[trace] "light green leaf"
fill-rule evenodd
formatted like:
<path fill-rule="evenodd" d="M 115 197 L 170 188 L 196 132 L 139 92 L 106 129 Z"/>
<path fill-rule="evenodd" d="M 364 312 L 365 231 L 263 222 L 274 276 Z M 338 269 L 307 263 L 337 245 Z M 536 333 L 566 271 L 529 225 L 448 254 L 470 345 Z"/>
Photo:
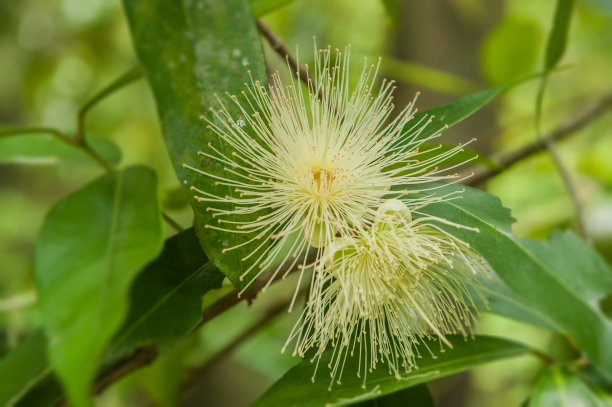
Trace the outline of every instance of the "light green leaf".
<path fill-rule="evenodd" d="M 137 272 L 156 256 L 161 248 L 163 239 L 160 211 L 157 196 L 155 172 L 143 167 L 132 167 L 122 171 L 107 174 L 58 202 L 48 213 L 37 242 L 35 257 L 35 274 L 41 307 L 43 326 L 49 341 L 48 353 L 51 365 L 63 384 L 72 403 L 77 406 L 90 406 L 90 386 L 105 346 L 121 323 L 127 311 L 129 287 Z"/>
<path fill-rule="evenodd" d="M 0 135 L 0 164 L 39 165 L 74 164 L 80 165 L 96 164 L 85 152 L 76 146 L 65 142 L 50 134 L 33 132 L 25 133 L 20 133 L 13 135 Z M 121 152 L 116 144 L 110 139 L 98 137 L 87 138 L 93 149 L 111 164 L 117 164 L 121 157 Z"/>
<path fill-rule="evenodd" d="M 389 374 L 385 366 L 380 366 L 371 373 L 368 372 L 366 388 L 361 388 L 365 378 L 356 377 L 359 362 L 358 357 L 347 358 L 341 384 L 334 384 L 331 391 L 327 390 L 330 383 L 329 369 L 327 367 L 331 357 L 331 351 L 325 353 L 320 362 L 314 382 L 311 381 L 315 365 L 306 359 L 291 369 L 264 394 L 254 405 L 255 407 L 282 406 L 298 406 L 302 407 L 317 406 L 342 406 L 373 399 L 424 383 L 431 380 L 457 373 L 487 362 L 523 354 L 529 351 L 524 346 L 502 339 L 482 336 L 471 340 L 465 340 L 459 336 L 447 336 L 454 348 L 438 353 L 434 358 L 427 347 L 436 350 L 440 347 L 436 340 L 418 346 L 418 351 L 423 357 L 418 361 L 419 368 L 402 376 L 399 380 Z"/>
<path fill-rule="evenodd" d="M 46 348 L 46 342 L 42 331 L 37 331 L 31 335 L 15 349 L 0 359 L 0 405 L 5 406 L 13 406 L 18 399 L 40 380 L 49 370 L 45 352 Z"/>
<path fill-rule="evenodd" d="M 550 366 L 542 375 L 537 382 L 534 388 L 533 393 L 529 402 L 529 407 L 573 407 L 577 406 L 584 407 L 603 407 L 609 404 L 601 398 L 576 374 L 569 372 L 560 366 Z"/>
<path fill-rule="evenodd" d="M 499 199 L 482 191 L 466 188 L 462 198 L 430 205 L 421 211 L 461 224 L 478 228 L 479 233 L 447 226 L 447 230 L 467 242 L 486 259 L 496 273 L 517 296 L 551 320 L 564 332 L 571 336 L 597 369 L 608 378 L 612 378 L 612 349 L 608 345 L 612 339 L 612 322 L 606 318 L 591 300 L 602 293 L 594 285 L 598 284 L 609 285 L 610 269 L 602 266 L 603 262 L 596 251 L 587 244 L 578 240 L 569 232 L 555 236 L 548 242 L 537 242 L 512 236 L 510 232 L 511 218 L 508 210 L 502 207 Z M 446 192 L 461 190 L 462 186 L 450 185 L 445 187 Z M 574 283 L 579 275 L 587 276 L 581 283 Z M 577 277 L 566 279 L 572 273 Z"/>
<path fill-rule="evenodd" d="M 539 26 L 535 21 L 521 17 L 508 16 L 497 25 L 487 36 L 483 42 L 480 57 L 481 70 L 489 83 L 496 85 L 504 85 L 532 72 L 536 65 L 541 46 L 542 38 Z"/>
<path fill-rule="evenodd" d="M 256 17 L 260 17 L 268 13 L 286 5 L 294 1 L 292 0 L 251 0 L 251 4 L 253 15 Z"/>
<path fill-rule="evenodd" d="M 165 139 L 179 179 L 186 189 L 193 185 L 203 190 L 223 196 L 237 194 L 234 190 L 222 185 L 216 185 L 216 180 L 182 168 L 185 163 L 219 177 L 229 177 L 225 168 L 220 163 L 198 157 L 197 151 L 210 151 L 208 144 L 230 155 L 227 145 L 206 128 L 206 123 L 198 118 L 203 114 L 207 114 L 210 107 L 217 106 L 214 94 L 223 95 L 226 91 L 236 95 L 244 88 L 242 83 L 249 81 L 248 70 L 265 85 L 267 76 L 262 51 L 250 4 L 247 0 L 233 0 L 219 1 L 205 0 L 194 2 L 183 0 L 123 0 L 137 54 L 154 93 Z M 261 241 L 252 242 L 224 256 L 222 250 L 245 242 L 253 236 L 218 231 L 204 226 L 213 222 L 212 212 L 206 211 L 207 204 L 193 201 L 197 236 L 207 255 L 236 286 L 243 286 L 248 281 L 240 281 L 239 277 L 254 264 L 258 256 L 251 256 L 247 262 L 240 260 L 260 245 Z M 241 112 L 231 104 L 227 109 L 239 119 Z M 250 221 L 263 213 L 242 217 L 240 221 Z M 151 21 L 160 22 L 151 30 Z"/>

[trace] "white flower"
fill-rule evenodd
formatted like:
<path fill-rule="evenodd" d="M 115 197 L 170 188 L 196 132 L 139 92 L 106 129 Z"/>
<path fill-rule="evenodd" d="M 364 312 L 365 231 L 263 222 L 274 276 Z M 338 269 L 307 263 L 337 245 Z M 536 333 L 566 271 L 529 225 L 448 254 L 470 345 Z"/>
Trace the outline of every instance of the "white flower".
<path fill-rule="evenodd" d="M 303 270 L 314 263 L 308 263 L 305 254 L 310 248 L 317 248 L 315 263 L 321 259 L 325 247 L 330 245 L 336 236 L 351 236 L 356 232 L 363 234 L 370 228 L 383 198 L 397 198 L 413 209 L 435 200 L 451 199 L 455 196 L 437 196 L 432 192 L 427 198 L 409 201 L 405 196 L 409 188 L 413 193 L 423 183 L 445 180 L 457 180 L 458 175 L 445 172 L 435 167 L 439 162 L 461 150 L 460 146 L 433 159 L 419 160 L 419 147 L 440 134 L 419 138 L 424 129 L 431 123 L 431 117 L 423 116 L 417 120 L 412 120 L 415 110 L 412 103 L 392 117 L 393 110 L 392 93 L 395 88 L 393 81 L 383 80 L 379 88 L 376 80 L 380 64 L 374 65 L 364 62 L 359 80 L 352 90 L 349 85 L 350 46 L 343 51 L 336 50 L 334 59 L 330 48 L 315 51 L 314 77 L 307 78 L 308 88 L 303 90 L 300 82 L 293 79 L 285 86 L 278 73 L 272 75 L 271 84 L 268 88 L 252 78 L 240 96 L 226 94 L 225 98 L 218 97 L 219 109 L 212 109 L 213 119 L 208 121 L 208 126 L 224 143 L 223 150 L 210 145 L 198 154 L 223 165 L 227 176 L 211 173 L 208 168 L 184 167 L 232 188 L 237 195 L 223 196 L 193 187 L 197 200 L 209 210 L 217 221 L 205 226 L 230 233 L 250 234 L 248 242 L 224 250 L 229 256 L 234 249 L 256 241 L 256 249 L 243 260 L 251 259 L 252 264 L 242 276 L 251 278 L 270 268 L 283 249 L 286 271 L 297 266 Z M 237 122 L 226 109 L 227 104 L 235 104 L 242 114 Z M 254 221 L 241 221 L 240 216 L 246 214 L 260 215 Z M 298 233 L 305 237 L 294 242 L 287 240 Z M 276 275 L 281 269 L 279 265 L 271 274 Z M 389 192 L 399 186 L 401 191 Z M 444 126 L 434 129 L 439 132 Z"/>
<path fill-rule="evenodd" d="M 314 349 L 317 364 L 324 351 L 332 349 L 333 354 L 330 365 L 332 382 L 337 378 L 339 384 L 347 356 L 359 358 L 359 372 L 365 385 L 367 374 L 380 363 L 386 364 L 390 374 L 400 377 L 401 373 L 417 368 L 415 346 L 424 338 L 436 338 L 452 348 L 445 335 L 458 332 L 468 337 L 475 315 L 472 291 L 478 294 L 478 283 L 473 274 L 486 271 L 483 260 L 465 243 L 449 234 L 439 227 L 440 223 L 463 227 L 434 217 L 411 218 L 409 209 L 399 200 L 391 200 L 380 206 L 373 228 L 353 236 L 340 238 L 327 248 L 325 257 L 326 271 L 322 273 L 319 292 L 310 298 L 301 320 L 296 325 L 288 341 L 295 341 L 295 353 L 303 357 L 310 348 Z"/>

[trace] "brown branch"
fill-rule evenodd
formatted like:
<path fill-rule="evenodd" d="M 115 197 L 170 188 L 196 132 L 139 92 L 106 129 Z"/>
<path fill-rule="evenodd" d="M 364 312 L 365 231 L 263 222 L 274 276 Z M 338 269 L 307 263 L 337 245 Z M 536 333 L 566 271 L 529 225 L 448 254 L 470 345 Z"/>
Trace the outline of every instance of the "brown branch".
<path fill-rule="evenodd" d="M 292 72 L 296 78 L 303 81 L 307 85 L 309 85 L 308 80 L 311 77 L 307 68 L 299 63 L 290 52 L 280 37 L 276 35 L 262 19 L 257 19 L 256 22 L 258 28 L 270 45 L 272 49 L 288 62 Z"/>
<path fill-rule="evenodd" d="M 252 324 L 244 331 L 230 342 L 218 352 L 209 359 L 201 366 L 193 369 L 188 372 L 187 378 L 184 384 L 181 396 L 183 400 L 189 396 L 193 391 L 201 378 L 210 372 L 212 368 L 232 354 L 239 346 L 284 311 L 286 311 L 292 301 L 292 297 L 290 299 L 279 302 L 266 310 L 265 314 Z M 305 290 L 301 290 L 299 294 L 300 297 L 305 294 Z"/>
<path fill-rule="evenodd" d="M 150 364 L 157 358 L 157 349 L 153 344 L 136 350 L 132 355 L 119 362 L 113 367 L 99 377 L 94 384 L 93 390 L 95 394 L 99 394 L 110 385 L 124 377 L 130 373 Z M 235 290 L 222 297 L 211 305 L 204 309 L 202 314 L 202 318 L 198 325 L 188 334 L 191 334 L 203 325 L 242 301 L 248 301 L 249 303 L 255 299 L 257 295 L 267 284 L 271 275 L 267 273 L 256 279 L 251 288 L 247 290 L 239 297 L 239 290 Z M 278 267 L 278 272 L 271 284 L 283 279 L 287 275 L 297 270 L 297 268 L 289 270 L 290 265 L 294 262 L 289 262 Z M 307 262 L 312 261 L 312 256 L 309 256 Z M 58 405 L 65 406 L 64 401 Z"/>
<path fill-rule="evenodd" d="M 610 92 L 581 111 L 575 116 L 571 118 L 564 124 L 543 137 L 541 141 L 537 141 L 529 144 L 495 160 L 499 164 L 499 168 L 490 168 L 480 172 L 469 178 L 466 184 L 472 186 L 476 186 L 483 183 L 507 169 L 518 162 L 535 154 L 546 150 L 545 143 L 549 141 L 559 141 L 580 130 L 596 118 L 607 112 L 612 106 L 612 92 Z"/>

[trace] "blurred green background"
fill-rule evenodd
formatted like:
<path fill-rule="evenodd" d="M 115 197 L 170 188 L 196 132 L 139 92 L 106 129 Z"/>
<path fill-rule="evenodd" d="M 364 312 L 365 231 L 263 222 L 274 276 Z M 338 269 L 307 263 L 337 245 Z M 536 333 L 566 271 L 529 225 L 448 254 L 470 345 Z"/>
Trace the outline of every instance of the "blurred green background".
<path fill-rule="evenodd" d="M 342 47 L 351 42 L 355 64 L 365 57 L 383 57 L 382 74 L 400 82 L 396 100 L 400 106 L 412 99 L 417 90 L 422 91 L 418 105 L 422 110 L 444 104 L 476 90 L 504 84 L 539 70 L 556 2 L 521 0 L 433 0 L 425 2 L 394 0 L 295 0 L 263 17 L 291 48 L 299 44 L 302 63 L 311 60 L 312 35 L 316 35 L 319 46 Z M 96 92 L 137 63 L 119 1 L 91 0 L 5 0 L 0 3 L 0 122 L 3 127 L 45 126 L 74 133 L 78 109 Z M 58 145 L 48 136 L 0 137 L 0 291 L 1 351 L 9 350 L 38 319 L 32 276 L 33 245 L 47 209 L 60 198 L 103 172 L 82 156 Z M 279 352 L 296 316 L 283 314 L 224 360 L 208 367 L 189 392 L 180 390 L 186 367 L 200 366 L 252 322 L 275 298 L 270 294 L 247 309 L 245 303 L 211 323 L 152 366 L 124 380 L 97 400 L 98 406 L 158 406 L 197 405 L 201 391 L 219 395 L 213 405 L 241 406 L 253 400 L 297 360 Z M 87 117 L 88 137 L 106 146 L 107 153 L 120 167 L 139 162 L 156 168 L 160 181 L 160 195 L 166 211 L 186 227 L 192 222 L 191 210 L 174 174 L 161 137 L 152 96 L 145 80 L 141 79 L 119 90 L 94 108 Z M 612 3 L 606 0 L 584 0 L 576 3 L 563 70 L 552 74 L 544 102 L 543 131 L 552 130 L 612 90 Z M 520 163 L 488 183 L 487 190 L 501 198 L 517 220 L 513 230 L 520 236 L 544 238 L 554 229 L 575 227 L 573 204 L 551 159 L 544 153 Z M 584 206 L 587 230 L 602 254 L 612 260 L 612 114 L 601 116 L 558 146 Z M 456 142 L 479 138 L 474 148 L 493 158 L 535 141 L 533 119 L 538 81 L 532 81 L 512 89 L 487 108 L 449 131 L 443 142 Z M 524 400 L 541 366 L 530 356 L 480 367 L 471 372 L 437 382 L 431 387 L 440 406 L 476 405 L 516 406 Z M 479 329 L 547 348 L 555 338 L 536 328 L 484 314 Z M 270 70 L 284 69 L 284 62 L 265 45 Z M 285 293 L 290 283 L 273 288 Z"/>

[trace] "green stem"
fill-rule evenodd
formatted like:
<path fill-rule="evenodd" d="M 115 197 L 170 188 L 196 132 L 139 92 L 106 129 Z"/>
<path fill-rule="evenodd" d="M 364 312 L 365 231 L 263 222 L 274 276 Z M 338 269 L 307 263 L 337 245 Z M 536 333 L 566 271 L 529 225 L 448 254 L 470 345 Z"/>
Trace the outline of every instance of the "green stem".
<path fill-rule="evenodd" d="M 80 141 L 84 140 L 84 127 L 85 117 L 89 110 L 116 90 L 134 81 L 142 76 L 141 68 L 137 66 L 132 68 L 120 76 L 100 91 L 98 92 L 83 105 L 79 110 L 77 116 L 77 127 L 76 140 L 80 142 Z"/>

